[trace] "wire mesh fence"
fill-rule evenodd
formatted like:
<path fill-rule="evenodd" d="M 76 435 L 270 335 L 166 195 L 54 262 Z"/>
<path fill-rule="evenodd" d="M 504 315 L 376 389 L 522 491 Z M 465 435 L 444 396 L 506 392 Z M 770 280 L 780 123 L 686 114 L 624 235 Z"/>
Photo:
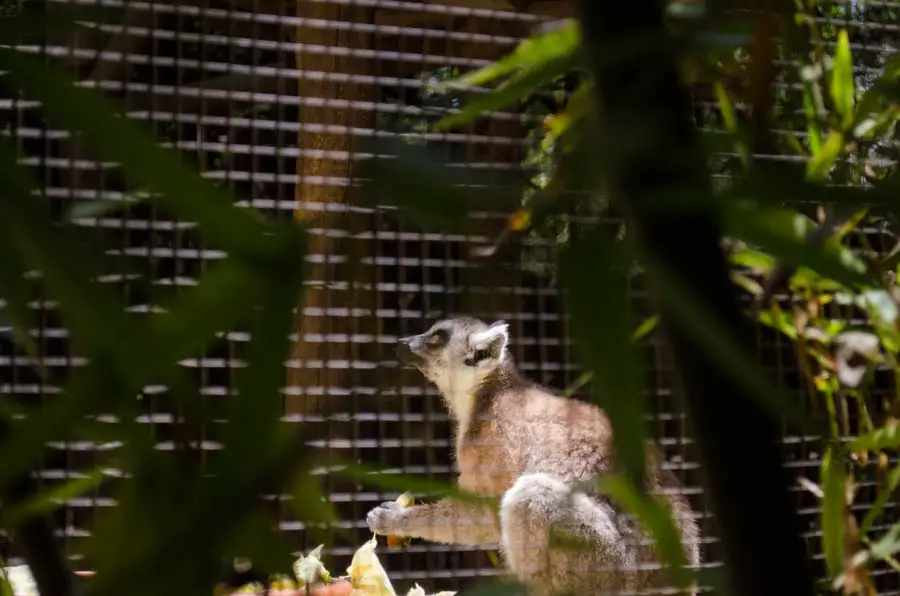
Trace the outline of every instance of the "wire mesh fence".
<path fill-rule="evenodd" d="M 453 478 L 451 421 L 433 385 L 397 365 L 392 349 L 398 337 L 423 332 L 434 318 L 459 312 L 510 323 L 514 361 L 526 377 L 562 391 L 580 376 L 554 278 L 540 267 L 541 239 L 531 240 L 531 251 L 514 254 L 490 266 L 473 262 L 470 248 L 494 240 L 518 202 L 489 199 L 492 191 L 473 191 L 469 207 L 476 232 L 465 234 L 425 232 L 388 205 L 374 205 L 358 196 L 359 165 L 372 157 L 367 140 L 396 136 L 440 150 L 455 166 L 486 172 L 499 188 L 522 185 L 535 168 L 526 162 L 528 131 L 521 114 L 502 110 L 460 132 L 432 133 L 426 125 L 459 106 L 458 99 L 434 91 L 434 83 L 450 73 L 471 70 L 498 58 L 539 27 L 571 10 L 558 2 L 532 3 L 524 12 L 502 1 L 294 0 L 193 0 L 189 2 L 102 0 L 98 4 L 119 17 L 24 39 L 17 48 L 68 70 L 83 87 L 101 90 L 119 101 L 127 113 L 217 184 L 232 190 L 242 207 L 307 222 L 312 231 L 305 294 L 298 304 L 291 353 L 285 367 L 284 416 L 289 423 L 325 425 L 329 439 L 317 445 L 324 454 L 437 480 Z M 58 217 L 69 217 L 101 238 L 110 258 L 103 282 L 116 285 L 134 312 L 154 313 L 166 297 L 192 286 L 207 267 L 228 255 L 198 238 L 193 222 L 177 220 L 160 205 L 135 201 L 142 189 L 127 186 L 115 163 L 98 161 L 73 134 L 43 119 L 40 104 L 4 84 L 0 109 L 6 128 L 44 184 L 43 192 Z M 72 344 L 55 306 L 34 286 L 36 355 L 17 349 L 8 333 L 0 345 L 0 392 L 28 407 L 53 401 L 65 379 L 87 363 Z M 705 510 L 697 460 L 660 335 L 652 332 L 645 341 L 653 434 L 702 522 L 704 565 L 717 566 L 716 529 Z M 398 589 L 416 582 L 456 590 L 500 571 L 485 549 L 416 542 L 402 548 L 383 550 L 381 557 Z M 860 77 L 877 68 L 900 42 L 898 26 L 875 12 L 900 10 L 896 2 L 850 2 L 823 17 L 821 22 L 850 29 Z M 143 423 L 160 448 L 202 460 L 221 448 L 215 426 L 185 429 L 165 387 L 146 387 L 140 397 Z M 347 534 L 335 533 L 325 552 L 331 569 L 344 569 L 357 546 L 367 538 L 366 512 L 398 494 L 380 493 L 318 469 Z M 221 409 L 245 356 L 247 330 L 227 329 L 209 351 L 181 362 L 198 380 L 210 408 Z M 91 569 L 83 554 L 95 517 L 116 504 L 108 484 L 93 493 L 71 500 L 53 516 L 75 565 Z M 122 445 L 61 436 L 52 442 L 39 477 L 49 485 L 88 472 Z M 762 325 L 758 329 L 758 355 L 785 388 L 804 394 L 793 345 Z M 299 554 L 315 546 L 317 537 L 299 520 L 291 503 L 275 486 L 265 498 Z M 822 443 L 815 437 L 784 436 L 787 465 L 815 480 Z M 819 558 L 818 501 L 798 484 L 797 507 L 808 525 L 810 555 Z M 695 116 L 701 128 L 721 128 L 714 114 L 715 102 L 698 93 Z M 882 593 L 900 593 L 896 572 L 885 565 L 875 573 Z M 859 485 L 858 508 L 874 500 L 874 480 Z M 876 394 L 896 391 L 893 378 L 878 378 Z M 125 260 L 141 269 L 140 278 L 120 273 Z M 791 114 L 785 114 L 783 134 L 798 134 Z M 865 230 L 880 251 L 884 229 Z M 636 284 L 633 299 L 642 304 L 645 292 Z M 894 502 L 884 523 L 898 521 Z M 117 204 L 114 210 L 98 207 L 96 200 Z M 99 414 L 98 425 L 118 423 Z M 778 92 L 792 93 L 786 81 Z"/>

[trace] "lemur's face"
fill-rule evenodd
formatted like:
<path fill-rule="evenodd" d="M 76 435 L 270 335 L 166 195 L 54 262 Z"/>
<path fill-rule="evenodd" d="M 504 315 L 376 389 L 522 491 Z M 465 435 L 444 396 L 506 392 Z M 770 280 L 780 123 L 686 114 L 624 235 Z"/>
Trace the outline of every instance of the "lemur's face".
<path fill-rule="evenodd" d="M 439 386 L 442 390 L 467 391 L 500 365 L 505 357 L 509 338 L 507 324 L 501 321 L 488 325 L 479 320 L 466 317 L 458 317 L 437 322 L 423 334 L 402 338 L 398 342 L 397 355 L 401 363 L 417 368 L 430 380 Z"/>

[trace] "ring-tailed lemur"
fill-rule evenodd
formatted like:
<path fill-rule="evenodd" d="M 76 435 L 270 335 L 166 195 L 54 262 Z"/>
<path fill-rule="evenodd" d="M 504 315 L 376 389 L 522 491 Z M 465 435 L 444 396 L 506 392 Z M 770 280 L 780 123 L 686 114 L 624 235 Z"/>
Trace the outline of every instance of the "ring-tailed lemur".
<path fill-rule="evenodd" d="M 488 325 L 476 319 L 460 317 L 437 322 L 425 334 L 399 339 L 398 360 L 417 368 L 438 387 L 455 423 L 455 454 L 459 468 L 458 485 L 464 490 L 500 498 L 499 516 L 488 506 L 451 498 L 405 508 L 392 501 L 370 510 L 366 520 L 370 529 L 378 534 L 418 538 L 443 543 L 499 547 L 511 573 L 537 594 L 595 594 L 634 590 L 645 591 L 672 585 L 656 559 L 652 543 L 633 521 L 597 491 L 572 490 L 575 484 L 585 483 L 612 469 L 610 422 L 603 412 L 594 405 L 554 395 L 520 376 L 507 350 L 509 328 L 503 321 Z M 676 476 L 660 467 L 658 454 L 651 447 L 647 460 L 648 489 L 662 492 L 680 529 L 688 565 L 699 565 L 699 531 L 686 498 L 676 492 Z"/>

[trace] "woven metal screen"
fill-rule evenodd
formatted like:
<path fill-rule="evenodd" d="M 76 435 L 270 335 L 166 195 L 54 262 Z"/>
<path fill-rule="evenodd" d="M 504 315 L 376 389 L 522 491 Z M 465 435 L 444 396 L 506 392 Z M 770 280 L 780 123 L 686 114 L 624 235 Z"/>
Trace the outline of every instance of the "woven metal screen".
<path fill-rule="evenodd" d="M 398 336 L 421 332 L 440 314 L 463 313 L 510 322 L 513 355 L 526 377 L 561 390 L 580 375 L 567 338 L 566 322 L 552 278 L 519 256 L 487 269 L 471 262 L 470 248 L 495 238 L 512 209 L 488 209 L 473 196 L 470 215 L 479 233 L 469 236 L 424 232 L 389 208 L 361 199 L 353 182 L 369 139 L 402 135 L 441 149 L 462 167 L 479 168 L 503 183 L 522 171 L 527 140 L 519 114 L 503 112 L 459 132 L 434 134 L 424 126 L 455 105 L 428 93 L 428 81 L 451 68 L 466 72 L 503 55 L 550 16 L 516 11 L 504 2 L 357 0 L 195 0 L 188 2 L 103 0 L 101 4 L 121 12 L 121 24 L 88 24 L 19 47 L 70 71 L 82 85 L 115 97 L 164 144 L 176 148 L 209 179 L 232 188 L 243 207 L 307 221 L 312 229 L 306 295 L 299 305 L 293 347 L 285 369 L 285 420 L 328 426 L 330 439 L 318 447 L 351 460 L 436 479 L 452 478 L 450 422 L 435 389 L 416 374 L 398 369 L 391 349 Z M 40 104 L 5 87 L 0 109 L 7 134 L 12 134 L 45 185 L 44 193 L 59 216 L 96 198 L 126 203 L 114 213 L 79 213 L 77 222 L 106 240 L 112 257 L 140 261 L 153 284 L 148 287 L 116 273 L 114 264 L 104 282 L 117 285 L 135 311 L 152 313 L 163 295 L 191 285 L 208 264 L 226 257 L 217 247 L 201 244 L 190 222 L 175 220 L 160 207 L 126 202 L 136 189 L 125 187 L 114 163 L 99 162 L 67 132 L 42 119 Z M 15 349 L 9 336 L 0 342 L 0 391 L 23 404 L 52 400 L 67 376 L 85 362 L 71 347 L 53 302 L 36 293 L 31 305 L 38 316 L 34 335 L 46 376 L 37 375 L 32 357 Z M 704 564 L 716 566 L 715 531 L 707 519 L 688 428 L 674 395 L 670 368 L 656 334 L 647 339 L 654 434 L 704 522 Z M 431 589 L 457 589 L 499 572 L 485 551 L 418 542 L 379 553 L 398 590 L 419 582 Z M 355 548 L 369 536 L 364 517 L 371 508 L 397 494 L 379 494 L 319 471 L 351 535 L 337 538 L 325 553 L 329 569 L 345 569 Z M 224 330 L 213 350 L 182 363 L 198 377 L 212 407 L 226 400 L 247 339 L 244 329 Z M 96 515 L 116 504 L 104 490 L 69 502 L 55 514 L 56 526 L 77 566 L 89 569 L 92 562 L 80 558 Z M 120 446 L 57 438 L 40 474 L 47 484 L 93 469 L 99 456 Z M 759 355 L 786 386 L 799 390 L 800 380 L 790 344 L 760 327 Z M 177 415 L 163 392 L 150 387 L 140 397 L 160 449 L 173 449 Z M 291 537 L 298 553 L 316 545 L 287 503 L 274 494 L 269 496 L 283 532 Z M 790 466 L 815 478 L 817 444 L 799 436 L 784 438 Z M 818 556 L 817 502 L 798 488 L 798 508 L 809 521 L 810 556 Z M 864 38 L 866 30 L 897 31 L 897 25 L 871 24 L 861 12 L 843 24 Z M 858 64 L 890 49 L 857 43 Z M 711 102 L 697 101 L 698 121 L 715 127 Z M 198 436 L 202 452 L 218 449 L 214 427 Z M 895 572 L 880 570 L 881 588 L 900 592 Z M 875 498 L 872 486 L 864 485 L 859 507 Z M 894 390 L 889 379 L 879 385 L 886 393 Z"/>

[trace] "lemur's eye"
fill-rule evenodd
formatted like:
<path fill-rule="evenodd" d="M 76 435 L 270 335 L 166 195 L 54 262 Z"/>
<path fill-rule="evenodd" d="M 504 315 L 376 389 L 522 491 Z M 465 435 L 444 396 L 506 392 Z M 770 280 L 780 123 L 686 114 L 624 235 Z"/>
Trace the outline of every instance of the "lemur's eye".
<path fill-rule="evenodd" d="M 438 347 L 446 343 L 447 339 L 447 332 L 443 330 L 438 330 L 431 334 L 427 340 L 427 345 L 431 347 Z"/>

